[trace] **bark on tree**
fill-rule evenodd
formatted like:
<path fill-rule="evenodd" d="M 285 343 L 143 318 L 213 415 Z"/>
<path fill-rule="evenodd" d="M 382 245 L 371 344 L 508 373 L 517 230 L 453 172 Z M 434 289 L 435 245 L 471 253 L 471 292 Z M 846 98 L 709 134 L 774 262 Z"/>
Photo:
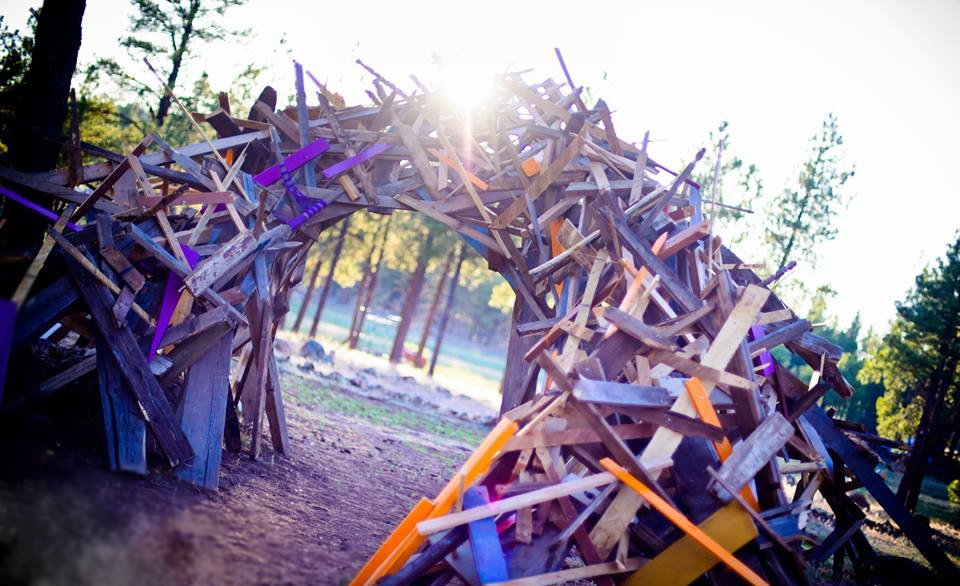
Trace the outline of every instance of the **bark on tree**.
<path fill-rule="evenodd" d="M 432 377 L 435 370 L 444 336 L 455 302 L 455 297 L 461 269 L 465 256 L 465 247 L 461 244 L 460 249 L 452 278 L 451 278 L 446 301 L 433 349 L 428 374 Z"/>
<path fill-rule="evenodd" d="M 401 312 L 401 318 L 398 324 L 390 354 L 390 362 L 396 364 L 402 360 L 404 344 L 419 302 L 425 280 L 426 267 L 431 253 L 433 238 L 434 234 L 430 233 L 421 248 L 416 268 L 409 281 Z"/>
<path fill-rule="evenodd" d="M 65 119 L 67 112 L 71 80 L 74 73 L 81 41 L 81 26 L 86 0 L 46 0 L 37 13 L 37 24 L 31 61 L 18 92 L 16 125 L 10 128 L 9 144 L 9 158 L 11 166 L 20 171 L 35 172 L 50 170 L 56 167 L 60 153 Z M 20 206 L 10 205 L 5 211 L 9 234 L 8 247 L 23 250 L 32 248 L 41 242 L 46 221 L 42 217 Z M 50 207 L 53 199 L 47 194 L 30 193 L 30 198 L 43 207 Z"/>
<path fill-rule="evenodd" d="M 327 300 L 332 289 L 334 273 L 340 257 L 346 237 L 350 221 L 349 217 L 342 221 L 337 241 L 321 294 L 318 300 L 314 314 L 310 332 L 310 338 L 315 337 L 319 322 L 321 318 Z"/>
<path fill-rule="evenodd" d="M 306 309 L 312 298 L 319 275 L 320 269 L 322 264 L 321 259 L 318 258 L 315 266 L 312 272 L 307 291 L 303 298 L 298 311 L 297 317 L 293 326 L 293 331 L 299 333 L 302 321 L 306 311 Z"/>
<path fill-rule="evenodd" d="M 175 49 L 171 59 L 171 68 L 166 81 L 167 85 L 171 90 L 175 87 L 184 58 L 187 52 L 187 48 L 194 31 L 194 21 L 201 5 L 200 0 L 194 0 L 185 19 L 179 42 L 175 45 Z M 162 126 L 168 113 L 171 103 L 171 95 L 165 92 L 159 102 L 156 115 L 157 126 Z"/>
<path fill-rule="evenodd" d="M 353 322 L 347 343 L 350 349 L 356 349 L 366 316 L 372 302 L 378 281 L 379 271 L 384 254 L 393 216 L 390 216 L 387 221 L 384 230 L 377 260 L 373 265 L 368 264 L 367 276 L 360 295 L 358 295 L 358 302 L 355 309 Z"/>
<path fill-rule="evenodd" d="M 942 431 L 939 422 L 948 388 L 955 375 L 959 357 L 949 354 L 949 344 L 945 343 L 941 345 L 941 356 L 938 366 L 925 392 L 923 409 L 916 439 L 897 491 L 897 496 L 909 511 L 914 512 L 920 495 L 923 479 L 926 473 L 930 457 L 942 455 L 942 447 L 939 455 L 935 450 L 935 446 L 943 444 L 936 440 Z"/>
<path fill-rule="evenodd" d="M 425 321 L 414 362 L 418 365 L 422 363 L 423 359 L 423 355 L 436 314 L 450 270 L 450 266 L 456 254 L 455 252 L 451 252 L 447 257 L 434 293 Z"/>

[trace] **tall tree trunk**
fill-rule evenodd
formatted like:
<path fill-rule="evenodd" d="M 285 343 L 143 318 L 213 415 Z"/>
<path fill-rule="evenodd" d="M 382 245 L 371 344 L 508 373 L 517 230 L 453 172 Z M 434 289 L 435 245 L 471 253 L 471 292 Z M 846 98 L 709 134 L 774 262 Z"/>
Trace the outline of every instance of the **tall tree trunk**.
<path fill-rule="evenodd" d="M 197 13 L 200 8 L 200 0 L 192 0 L 190 10 L 184 21 L 179 44 L 175 45 L 171 63 L 171 69 L 167 79 L 167 85 L 173 92 L 175 87 L 184 58 L 187 52 L 187 48 L 194 32 L 193 25 Z M 169 93 L 164 92 L 158 105 L 156 120 L 158 126 L 162 126 L 168 113 L 169 108 L 171 104 L 171 97 Z"/>
<path fill-rule="evenodd" d="M 423 355 L 429 336 L 431 327 L 436 314 L 443 291 L 448 277 L 451 264 L 456 252 L 451 252 L 447 257 L 444 265 L 426 317 L 423 329 L 416 354 L 415 363 L 419 365 L 423 359 Z"/>
<path fill-rule="evenodd" d="M 430 233 L 421 247 L 417 265 L 409 281 L 401 312 L 401 318 L 398 324 L 390 354 L 390 362 L 396 364 L 402 360 L 404 344 L 419 302 L 425 280 L 425 274 L 427 263 L 430 257 L 434 235 Z"/>
<path fill-rule="evenodd" d="M 356 346 L 353 342 L 354 332 L 356 331 L 367 288 L 372 272 L 373 259 L 375 255 L 380 233 L 380 228 L 379 226 L 368 251 L 364 264 L 363 273 L 358 289 L 350 326 L 348 336 L 346 342 L 351 348 Z"/>
<path fill-rule="evenodd" d="M 458 285 L 459 277 L 461 269 L 465 256 L 465 246 L 460 243 L 460 249 L 452 278 L 451 278 L 447 296 L 447 300 L 441 318 L 431 358 L 428 374 L 433 376 L 438 359 L 443 339 L 455 302 L 455 296 Z"/>
<path fill-rule="evenodd" d="M 365 290 L 358 300 L 355 318 L 355 325 L 352 329 L 348 341 L 348 347 L 354 349 L 357 347 L 364 322 L 373 300 L 377 285 L 380 267 L 382 263 L 393 216 L 389 216 L 384 229 L 377 260 L 369 271 Z"/>
<path fill-rule="evenodd" d="M 314 313 L 313 320 L 310 331 L 310 338 L 315 337 L 318 325 L 334 282 L 333 278 L 335 270 L 339 260 L 347 234 L 350 218 L 348 217 L 342 221 L 338 238 L 327 274 L 323 288 Z"/>
<path fill-rule="evenodd" d="M 313 295 L 319 275 L 320 270 L 322 263 L 322 258 L 318 258 L 315 266 L 312 272 L 308 288 L 301 302 L 293 328 L 294 332 L 299 333 L 302 321 Z"/>
<path fill-rule="evenodd" d="M 925 396 L 924 405 L 915 441 L 902 478 L 898 487 L 897 496 L 909 511 L 914 512 L 921 492 L 922 482 L 927 470 L 929 459 L 934 453 L 933 449 L 937 442 L 935 438 L 939 430 L 937 423 L 947 392 L 957 366 L 957 357 L 942 355 L 941 363 L 929 384 Z"/>
<path fill-rule="evenodd" d="M 20 171 L 35 172 L 50 170 L 56 167 L 61 147 L 57 141 L 63 139 L 64 122 L 67 112 L 71 80 L 74 73 L 81 41 L 81 23 L 85 8 L 85 0 L 46 0 L 37 13 L 37 23 L 30 65 L 16 94 L 17 116 L 12 122 L 9 139 L 9 158 L 11 166 Z M 9 236 L 5 247 L 10 249 L 29 250 L 40 244 L 47 221 L 33 212 L 15 204 L 5 208 L 6 226 Z M 30 193 L 30 197 L 41 206 L 49 208 L 53 199 L 47 194 Z"/>

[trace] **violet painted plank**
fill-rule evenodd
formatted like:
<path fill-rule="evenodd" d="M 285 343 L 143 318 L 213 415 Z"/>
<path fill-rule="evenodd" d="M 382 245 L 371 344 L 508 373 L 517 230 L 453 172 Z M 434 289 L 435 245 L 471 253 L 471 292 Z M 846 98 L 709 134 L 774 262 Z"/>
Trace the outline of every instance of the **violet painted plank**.
<path fill-rule="evenodd" d="M 327 141 L 321 138 L 293 153 L 286 158 L 283 163 L 288 173 L 294 172 L 316 158 L 329 149 L 330 145 Z M 268 168 L 255 176 L 254 181 L 259 185 L 265 187 L 279 181 L 282 175 L 281 166 L 279 163 Z"/>
<path fill-rule="evenodd" d="M 162 339 L 170 322 L 177 303 L 179 299 L 179 291 L 185 284 L 182 278 L 174 272 L 170 271 L 167 278 L 159 316 L 157 320 L 157 325 L 146 360 L 148 365 L 152 362 L 159 348 Z M 198 263 L 200 255 L 186 245 L 182 245 L 183 252 L 192 270 Z"/>
<path fill-rule="evenodd" d="M 323 172 L 324 176 L 329 179 L 336 175 L 387 151 L 392 145 L 378 143 L 353 156 L 327 168 Z"/>
<path fill-rule="evenodd" d="M 12 349 L 12 344 L 17 307 L 11 300 L 0 299 L 0 402 L 2 402 L 4 384 L 9 357 Z"/>
<path fill-rule="evenodd" d="M 767 377 L 772 376 L 775 370 L 772 354 L 767 350 L 763 350 L 753 361 L 754 366 L 758 366 L 765 365 L 762 374 Z M 750 335 L 751 341 L 758 341 L 765 336 L 765 329 L 763 325 L 752 325 L 750 331 Z"/>
<path fill-rule="evenodd" d="M 6 188 L 0 186 L 0 195 L 7 197 L 55 222 L 58 220 L 58 215 L 47 209 L 42 207 Z M 71 222 L 67 222 L 65 226 L 78 233 L 81 229 L 75 224 Z"/>
<path fill-rule="evenodd" d="M 501 582 L 509 580 L 505 558 L 501 546 L 494 519 L 488 517 L 483 519 L 469 523 L 468 528 L 471 547 L 478 575 L 482 584 Z M 468 488 L 463 495 L 464 509 L 486 506 L 490 501 L 486 486 L 481 485 Z"/>

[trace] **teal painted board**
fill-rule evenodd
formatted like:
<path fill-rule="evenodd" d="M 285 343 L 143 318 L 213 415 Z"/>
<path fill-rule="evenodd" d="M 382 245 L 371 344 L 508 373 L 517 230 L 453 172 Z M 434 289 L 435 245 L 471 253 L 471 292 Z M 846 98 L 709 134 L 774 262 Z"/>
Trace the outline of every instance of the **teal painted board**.
<path fill-rule="evenodd" d="M 0 402 L 2 402 L 4 383 L 9 359 L 12 349 L 12 344 L 14 329 L 14 325 L 16 318 L 17 306 L 11 301 L 0 299 Z"/>
<path fill-rule="evenodd" d="M 177 469 L 176 473 L 181 479 L 209 490 L 217 490 L 218 486 L 228 394 L 233 332 L 229 331 L 190 368 L 184 381 L 184 395 L 179 416 L 181 428 L 196 455 L 194 459 Z"/>
<path fill-rule="evenodd" d="M 468 526 L 470 543 L 478 575 L 482 584 L 500 582 L 509 580 L 506 562 L 500 543 L 494 519 L 489 517 L 484 519 L 472 522 Z M 486 506 L 490 502 L 486 486 L 473 486 L 466 490 L 463 496 L 464 509 Z"/>
<path fill-rule="evenodd" d="M 140 414 L 140 409 L 133 394 L 129 389 L 115 361 L 106 347 L 106 343 L 101 336 L 97 336 L 97 369 L 109 464 L 111 469 L 143 475 L 147 473 L 146 448 L 146 425 Z"/>

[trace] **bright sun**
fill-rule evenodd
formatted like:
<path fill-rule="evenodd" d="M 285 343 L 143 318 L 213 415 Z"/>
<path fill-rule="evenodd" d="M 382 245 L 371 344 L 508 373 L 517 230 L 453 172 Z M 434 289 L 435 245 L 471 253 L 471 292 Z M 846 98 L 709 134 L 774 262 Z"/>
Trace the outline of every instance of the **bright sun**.
<path fill-rule="evenodd" d="M 438 61 L 438 80 L 437 92 L 464 114 L 468 115 L 474 112 L 493 96 L 494 77 L 495 72 L 489 63 L 469 58 L 461 54 Z"/>

